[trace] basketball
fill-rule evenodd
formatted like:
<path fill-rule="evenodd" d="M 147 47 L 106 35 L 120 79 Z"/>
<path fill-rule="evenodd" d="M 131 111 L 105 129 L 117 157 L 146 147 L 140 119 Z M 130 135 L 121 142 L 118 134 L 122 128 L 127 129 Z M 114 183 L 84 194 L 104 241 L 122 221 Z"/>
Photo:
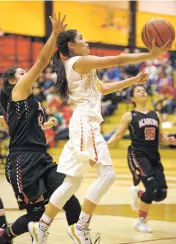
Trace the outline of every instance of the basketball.
<path fill-rule="evenodd" d="M 150 49 L 152 48 L 152 40 L 155 39 L 155 43 L 157 47 L 160 47 L 164 45 L 169 39 L 173 42 L 175 38 L 175 31 L 171 23 L 163 19 L 152 19 L 145 24 L 142 30 L 142 40 L 145 46 Z"/>

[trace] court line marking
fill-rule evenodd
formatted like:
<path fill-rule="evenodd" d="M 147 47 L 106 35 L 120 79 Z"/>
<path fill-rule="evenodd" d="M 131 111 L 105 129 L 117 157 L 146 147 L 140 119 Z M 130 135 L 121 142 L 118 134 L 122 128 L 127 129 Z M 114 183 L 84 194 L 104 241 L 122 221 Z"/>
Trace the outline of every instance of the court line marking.
<path fill-rule="evenodd" d="M 176 235 L 175 237 L 161 238 L 155 239 L 145 240 L 139 241 L 125 242 L 121 243 L 123 242 L 117 244 L 135 244 L 149 242 L 161 241 L 168 240 L 172 240 L 176 239 Z"/>

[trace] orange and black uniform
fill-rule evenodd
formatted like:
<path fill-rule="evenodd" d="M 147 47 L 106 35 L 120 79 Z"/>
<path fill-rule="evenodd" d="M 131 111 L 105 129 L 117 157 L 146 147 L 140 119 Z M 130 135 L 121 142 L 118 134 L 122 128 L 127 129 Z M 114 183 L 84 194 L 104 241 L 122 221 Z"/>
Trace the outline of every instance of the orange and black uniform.
<path fill-rule="evenodd" d="M 46 151 L 47 148 L 45 136 L 42 127 L 45 121 L 45 117 L 44 112 L 39 102 L 35 98 L 32 93 L 28 98 L 22 101 L 16 102 L 9 100 L 8 104 L 6 117 L 9 128 L 10 139 L 9 152 L 6 162 L 6 177 L 8 181 L 12 186 L 20 209 L 22 209 L 37 201 L 43 194 L 44 198 L 44 203 L 47 203 L 51 195 L 63 182 L 66 175 L 56 172 L 57 165 L 53 162 L 52 158 Z M 67 219 L 70 225 L 69 216 L 71 212 L 75 222 L 79 219 L 80 207 L 79 202 L 74 195 L 69 202 L 68 201 L 64 207 L 66 211 Z M 77 212 L 75 213 L 75 208 Z"/>
<path fill-rule="evenodd" d="M 147 113 L 143 113 L 136 111 L 131 111 L 132 119 L 129 126 L 130 136 L 131 140 L 131 144 L 128 149 L 128 164 L 131 172 L 133 176 L 134 185 L 138 185 L 141 180 L 146 188 L 147 195 L 143 197 L 144 202 L 149 203 L 153 201 L 158 201 L 162 200 L 166 197 L 167 193 L 167 186 L 163 170 L 163 167 L 160 160 L 160 155 L 158 150 L 159 144 L 159 124 L 160 122 L 156 112 L 154 111 L 150 111 Z"/>

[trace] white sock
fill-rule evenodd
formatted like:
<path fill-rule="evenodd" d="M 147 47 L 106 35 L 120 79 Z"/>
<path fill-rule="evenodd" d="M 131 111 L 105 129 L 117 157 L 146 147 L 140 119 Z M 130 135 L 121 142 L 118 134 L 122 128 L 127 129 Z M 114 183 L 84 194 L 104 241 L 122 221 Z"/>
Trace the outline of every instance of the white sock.
<path fill-rule="evenodd" d="M 46 231 L 49 227 L 52 221 L 52 219 L 46 215 L 44 214 L 43 214 L 39 222 L 39 227 L 42 231 Z"/>
<path fill-rule="evenodd" d="M 82 230 L 83 229 L 88 228 L 90 221 L 91 217 L 92 216 L 82 211 L 81 212 L 81 213 L 79 217 L 79 219 L 76 225 L 78 228 L 78 229 Z"/>

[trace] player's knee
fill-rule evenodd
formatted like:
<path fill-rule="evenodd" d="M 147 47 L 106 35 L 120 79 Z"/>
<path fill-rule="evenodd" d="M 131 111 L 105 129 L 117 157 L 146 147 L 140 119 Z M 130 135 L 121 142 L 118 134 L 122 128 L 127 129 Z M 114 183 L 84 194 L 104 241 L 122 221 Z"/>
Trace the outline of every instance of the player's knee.
<path fill-rule="evenodd" d="M 162 200 L 166 199 L 167 195 L 167 189 L 165 188 L 161 188 L 160 190 L 159 188 L 155 201 L 157 202 L 164 201 Z"/>
<path fill-rule="evenodd" d="M 95 181 L 89 189 L 86 196 L 87 199 L 95 204 L 99 204 L 98 203 L 103 195 L 107 192 L 115 180 L 116 179 L 116 175 L 112 167 L 113 166 L 103 166 L 101 169 L 101 173 L 99 178 Z"/>
<path fill-rule="evenodd" d="M 105 166 L 103 172 L 102 176 L 100 177 L 103 178 L 103 181 L 102 181 L 104 185 L 108 185 L 111 186 L 114 182 L 116 178 L 116 174 L 113 169 L 112 166 Z"/>
<path fill-rule="evenodd" d="M 146 178 L 146 182 L 145 184 L 146 190 L 144 194 L 142 195 L 141 200 L 146 203 L 150 204 L 153 200 L 154 202 L 157 196 L 159 186 L 154 177 L 152 176 Z"/>
<path fill-rule="evenodd" d="M 80 177 L 73 177 L 67 176 L 61 186 L 57 188 L 53 194 L 52 195 L 50 199 L 50 201 L 53 205 L 59 209 L 62 209 L 65 204 L 71 197 L 79 188 L 82 182 L 82 178 Z"/>
<path fill-rule="evenodd" d="M 31 221 L 39 221 L 41 217 L 45 210 L 45 205 L 44 201 L 43 201 L 36 203 L 32 204 L 28 204 L 26 208 L 27 211 L 28 217 L 30 220 Z"/>

